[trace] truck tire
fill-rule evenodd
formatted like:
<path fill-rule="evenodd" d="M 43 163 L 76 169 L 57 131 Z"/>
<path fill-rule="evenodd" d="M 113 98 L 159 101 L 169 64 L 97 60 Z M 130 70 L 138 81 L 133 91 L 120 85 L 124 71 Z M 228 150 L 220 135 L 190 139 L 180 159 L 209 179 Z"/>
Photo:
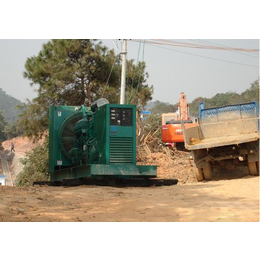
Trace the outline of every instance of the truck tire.
<path fill-rule="evenodd" d="M 210 163 L 211 162 L 207 162 L 207 166 L 203 168 L 203 173 L 205 180 L 211 180 L 212 178 L 213 173 L 212 170 Z"/>
<path fill-rule="evenodd" d="M 195 167 L 195 173 L 197 181 L 199 182 L 204 180 L 204 175 L 203 177 L 202 169 L 198 168 Z"/>
<path fill-rule="evenodd" d="M 254 176 L 259 174 L 258 170 L 259 170 L 257 166 L 257 162 L 248 162 L 248 166 L 249 172 L 250 175 L 254 175 Z"/>

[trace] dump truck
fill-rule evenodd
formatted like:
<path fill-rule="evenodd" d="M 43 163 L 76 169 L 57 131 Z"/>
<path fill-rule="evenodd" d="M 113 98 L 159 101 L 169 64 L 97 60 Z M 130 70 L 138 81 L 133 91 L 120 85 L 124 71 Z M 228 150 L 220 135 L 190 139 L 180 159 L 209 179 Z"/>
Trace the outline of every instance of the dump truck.
<path fill-rule="evenodd" d="M 259 175 L 259 108 L 257 102 L 254 102 L 210 108 L 205 108 L 205 104 L 204 102 L 199 105 L 199 124 L 196 126 L 188 128 L 187 129 L 183 123 L 183 128 L 185 148 L 191 151 L 194 160 L 196 176 L 198 181 L 211 180 L 213 173 L 213 168 L 218 167 L 225 167 L 228 169 L 233 169 L 240 166 L 247 166 L 250 175 Z"/>

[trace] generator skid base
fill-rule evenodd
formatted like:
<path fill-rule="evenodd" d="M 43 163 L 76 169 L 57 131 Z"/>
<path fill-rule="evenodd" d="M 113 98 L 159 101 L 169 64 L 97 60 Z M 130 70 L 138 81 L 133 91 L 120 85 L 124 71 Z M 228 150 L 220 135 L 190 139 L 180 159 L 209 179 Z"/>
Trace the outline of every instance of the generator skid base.
<path fill-rule="evenodd" d="M 137 177 L 140 178 L 151 178 L 157 177 L 157 166 L 135 165 L 119 165 L 121 164 L 116 165 L 94 164 L 88 164 L 90 165 L 78 166 L 57 170 L 53 173 L 51 173 L 51 182 L 59 181 L 63 181 L 64 179 L 68 179 L 91 178 L 120 178 L 120 179 Z"/>
<path fill-rule="evenodd" d="M 65 179 L 62 181 L 56 181 L 52 182 L 44 181 L 34 182 L 33 186 L 37 185 L 44 186 L 63 186 L 67 187 L 83 185 L 100 186 L 121 187 L 141 187 L 162 186 L 170 186 L 175 185 L 179 182 L 178 181 L 177 179 L 170 179 L 148 178 L 129 178 L 125 179 L 115 178 L 81 178 L 77 179 Z"/>
<path fill-rule="evenodd" d="M 176 185 L 179 181 L 176 179 L 163 179 L 157 178 L 157 166 L 137 165 L 110 165 L 90 164 L 92 165 L 79 166 L 58 170 L 51 174 L 51 182 L 35 182 L 34 185 L 61 186 L 68 186 L 89 185 L 100 186 L 123 187 L 140 187 L 161 186 L 165 186 Z"/>

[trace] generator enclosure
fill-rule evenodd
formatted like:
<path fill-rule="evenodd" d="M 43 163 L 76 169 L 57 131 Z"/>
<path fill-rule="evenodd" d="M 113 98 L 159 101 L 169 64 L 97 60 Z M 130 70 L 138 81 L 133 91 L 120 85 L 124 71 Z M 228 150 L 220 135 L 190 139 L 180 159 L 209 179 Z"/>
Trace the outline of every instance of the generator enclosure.
<path fill-rule="evenodd" d="M 98 107 L 70 106 L 51 106 L 49 109 L 49 172 L 51 176 L 51 181 L 61 181 L 65 179 L 90 177 L 92 178 L 101 177 L 126 178 L 139 177 L 157 177 L 157 166 L 146 166 L 136 165 L 136 107 L 132 105 L 105 104 Z"/>

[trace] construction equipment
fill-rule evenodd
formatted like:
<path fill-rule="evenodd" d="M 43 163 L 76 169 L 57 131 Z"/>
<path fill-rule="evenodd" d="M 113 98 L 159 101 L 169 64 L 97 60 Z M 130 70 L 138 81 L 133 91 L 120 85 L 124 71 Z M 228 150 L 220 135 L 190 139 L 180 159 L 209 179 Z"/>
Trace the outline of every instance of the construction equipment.
<path fill-rule="evenodd" d="M 231 169 L 240 166 L 248 166 L 249 174 L 254 175 L 259 175 L 259 109 L 257 103 L 255 102 L 205 109 L 204 101 L 199 108 L 199 125 L 188 128 L 184 125 L 184 132 L 185 148 L 192 151 L 193 158 L 196 166 L 196 174 L 198 181 L 202 181 L 204 179 L 208 180 L 212 179 L 212 168 L 225 166 L 226 168 Z"/>
<path fill-rule="evenodd" d="M 168 145 L 174 146 L 178 149 L 183 149 L 184 147 L 184 140 L 183 136 L 182 123 L 184 123 L 187 128 L 198 124 L 193 122 L 190 118 L 189 113 L 189 104 L 188 104 L 186 96 L 184 92 L 181 92 L 178 104 L 178 111 L 174 113 L 168 113 L 162 114 L 162 123 L 161 130 L 162 142 L 163 142 Z"/>
<path fill-rule="evenodd" d="M 102 98 L 93 103 L 91 108 L 82 106 L 51 106 L 49 110 L 49 170 L 52 183 L 57 182 L 67 182 L 70 180 L 81 180 L 93 184 L 93 179 L 100 183 L 111 183 L 107 181 L 117 179 L 133 181 L 143 180 L 145 184 L 149 184 L 149 179 L 157 177 L 157 166 L 147 165 L 136 165 L 136 107 L 133 105 L 127 105 L 109 104 L 107 100 Z M 162 180 L 158 180 L 158 183 L 164 185 Z M 153 185 L 156 185 L 153 179 Z"/>

